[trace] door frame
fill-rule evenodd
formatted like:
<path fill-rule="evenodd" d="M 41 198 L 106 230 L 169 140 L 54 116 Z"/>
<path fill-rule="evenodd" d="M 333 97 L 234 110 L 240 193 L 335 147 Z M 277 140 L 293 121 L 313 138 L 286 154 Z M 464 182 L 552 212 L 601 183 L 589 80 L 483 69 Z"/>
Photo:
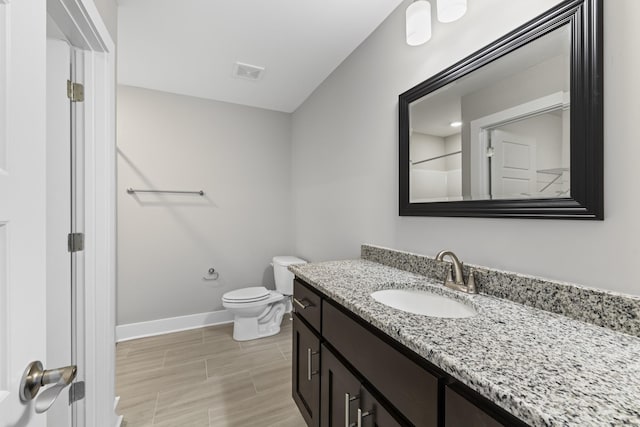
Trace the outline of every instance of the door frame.
<path fill-rule="evenodd" d="M 85 242 L 84 251 L 84 300 L 77 303 L 84 303 L 85 323 L 84 347 L 85 351 L 85 402 L 86 426 L 118 426 L 123 419 L 115 414 L 115 318 L 116 237 L 115 164 L 115 98 L 116 94 L 115 77 L 115 45 L 93 1 L 89 0 L 46 0 L 47 11 L 73 46 L 84 51 L 84 85 L 85 89 L 84 114 L 84 195 Z"/>

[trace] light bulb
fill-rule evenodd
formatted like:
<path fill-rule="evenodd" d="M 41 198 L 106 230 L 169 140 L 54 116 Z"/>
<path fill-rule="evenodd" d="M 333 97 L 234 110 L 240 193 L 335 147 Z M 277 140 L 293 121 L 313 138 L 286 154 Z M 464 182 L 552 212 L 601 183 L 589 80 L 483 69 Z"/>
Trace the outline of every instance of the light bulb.
<path fill-rule="evenodd" d="M 449 23 L 454 21 L 462 17 L 466 13 L 467 9 L 467 0 L 437 0 L 437 17 L 440 22 L 445 23 Z"/>
<path fill-rule="evenodd" d="M 418 0 L 409 5 L 406 11 L 406 40 L 408 45 L 413 46 L 417 46 L 426 43 L 431 37 L 431 6 L 429 2 L 425 0 Z"/>

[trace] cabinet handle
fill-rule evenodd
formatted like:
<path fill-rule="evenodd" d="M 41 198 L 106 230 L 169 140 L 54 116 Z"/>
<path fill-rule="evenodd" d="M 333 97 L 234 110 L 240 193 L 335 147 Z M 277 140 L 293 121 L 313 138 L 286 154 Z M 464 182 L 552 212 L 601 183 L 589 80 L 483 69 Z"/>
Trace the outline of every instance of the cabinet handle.
<path fill-rule="evenodd" d="M 312 371 L 312 356 L 318 354 L 318 352 L 314 352 L 311 348 L 308 348 L 307 353 L 307 380 L 310 381 L 312 380 L 312 375 L 314 375 L 318 374 L 318 371 Z"/>
<path fill-rule="evenodd" d="M 358 410 L 357 427 L 362 427 L 362 419 L 365 417 L 372 415 L 372 410 L 371 412 L 367 411 L 368 412 L 362 412 L 362 411 L 359 407 Z"/>
<path fill-rule="evenodd" d="M 352 397 L 349 393 L 345 393 L 345 427 L 353 427 L 353 424 L 350 424 L 350 402 L 359 399 L 359 395 L 354 396 Z"/>
<path fill-rule="evenodd" d="M 313 305 L 306 300 L 304 299 L 301 301 L 294 297 L 293 296 L 293 300 L 300 308 L 305 309 Z"/>

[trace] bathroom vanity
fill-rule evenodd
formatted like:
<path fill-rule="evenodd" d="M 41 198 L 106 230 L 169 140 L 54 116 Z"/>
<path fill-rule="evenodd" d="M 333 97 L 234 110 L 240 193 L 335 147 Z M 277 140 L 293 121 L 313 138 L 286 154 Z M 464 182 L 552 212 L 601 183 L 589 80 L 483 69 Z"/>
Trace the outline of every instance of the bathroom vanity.
<path fill-rule="evenodd" d="M 468 295 L 444 288 L 434 276 L 441 275 L 447 265 L 426 257 L 411 259 L 409 254 L 397 252 L 399 269 L 371 260 L 370 247 L 363 247 L 364 259 L 310 264 L 290 268 L 297 277 L 294 284 L 293 365 L 293 397 L 309 426 L 455 426 L 640 425 L 640 342 L 639 338 L 482 293 L 489 288 L 494 273 L 486 270 L 477 274 L 481 288 L 481 295 Z M 468 305 L 476 312 L 475 316 L 464 318 L 437 318 L 396 310 L 375 300 L 370 294 L 383 289 L 412 289 L 444 296 Z M 575 298 L 584 290 L 577 288 L 557 289 L 548 294 L 554 298 L 566 291 Z M 625 300 L 625 307 L 640 308 L 640 299 Z M 379 249 L 382 258 L 394 256 L 394 251 Z M 539 284 L 539 296 L 552 284 Z M 521 283 L 512 278 L 510 288 L 518 289 Z M 599 295 L 599 308 L 603 306 L 606 295 Z M 626 324 L 627 331 L 634 333 L 636 325 Z M 619 320 L 625 317 L 618 311 L 614 316 Z M 421 270 L 419 274 L 405 270 Z"/>
<path fill-rule="evenodd" d="M 293 323 L 293 397 L 309 426 L 424 426 L 523 426 L 527 425 L 460 383 L 450 376 L 327 296 L 318 292 L 298 278 L 294 285 L 294 296 L 297 305 Z"/>

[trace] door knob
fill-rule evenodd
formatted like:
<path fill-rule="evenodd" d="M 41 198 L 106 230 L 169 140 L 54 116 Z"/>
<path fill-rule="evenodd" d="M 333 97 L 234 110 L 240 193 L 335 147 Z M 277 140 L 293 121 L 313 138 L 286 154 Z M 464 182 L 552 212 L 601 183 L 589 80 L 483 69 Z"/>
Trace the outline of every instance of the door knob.
<path fill-rule="evenodd" d="M 22 402 L 28 402 L 34 399 L 42 387 L 47 385 L 54 384 L 53 386 L 43 391 L 36 401 L 36 413 L 42 413 L 49 409 L 63 389 L 73 382 L 77 374 L 77 366 L 73 365 L 51 370 L 44 370 L 41 361 L 34 361 L 28 365 L 22 377 L 19 390 L 19 395 Z"/>

